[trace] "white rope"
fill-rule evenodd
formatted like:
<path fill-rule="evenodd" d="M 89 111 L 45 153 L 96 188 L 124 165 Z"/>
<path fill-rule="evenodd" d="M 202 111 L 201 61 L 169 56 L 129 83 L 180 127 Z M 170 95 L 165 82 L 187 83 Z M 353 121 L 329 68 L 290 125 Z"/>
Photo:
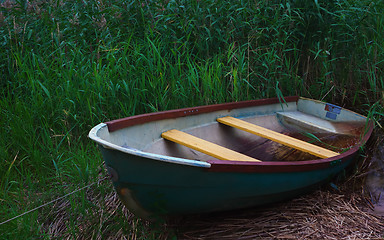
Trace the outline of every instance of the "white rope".
<path fill-rule="evenodd" d="M 97 182 L 94 182 L 90 184 L 81 188 L 71 192 L 65 195 L 51 201 L 41 205 L 35 208 L 21 214 L 5 221 L 0 223 L 0 225 L 2 225 L 20 217 L 37 210 L 43 207 L 60 200 L 64 198 L 82 190 L 91 186 L 95 184 Z M 104 178 L 97 181 L 98 184 L 101 181 L 106 179 L 107 177 Z"/>

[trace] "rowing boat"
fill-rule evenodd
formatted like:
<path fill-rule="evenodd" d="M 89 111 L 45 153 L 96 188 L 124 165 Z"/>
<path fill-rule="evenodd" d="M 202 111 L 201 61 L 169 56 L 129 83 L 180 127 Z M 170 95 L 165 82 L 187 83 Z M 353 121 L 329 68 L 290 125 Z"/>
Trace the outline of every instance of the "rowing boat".
<path fill-rule="evenodd" d="M 350 165 L 360 148 L 370 137 L 374 126 L 373 122 L 361 115 L 341 107 L 315 100 L 295 96 L 291 97 L 245 101 L 179 109 L 138 115 L 98 124 L 89 131 L 89 137 L 99 145 L 105 164 L 118 195 L 127 208 L 137 216 L 145 218 L 161 215 L 181 215 L 231 210 L 256 206 L 285 200 L 306 192 L 330 180 Z"/>

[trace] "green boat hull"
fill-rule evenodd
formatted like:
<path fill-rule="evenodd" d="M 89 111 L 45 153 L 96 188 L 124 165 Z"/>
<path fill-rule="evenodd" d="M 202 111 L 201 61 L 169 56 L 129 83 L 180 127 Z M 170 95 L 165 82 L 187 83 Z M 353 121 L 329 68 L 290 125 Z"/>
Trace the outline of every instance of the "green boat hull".
<path fill-rule="evenodd" d="M 277 99 L 267 99 L 205 106 L 182 109 L 139 115 L 99 124 L 90 131 L 89 137 L 98 143 L 114 186 L 120 198 L 130 211 L 139 217 L 148 218 L 159 215 L 181 215 L 231 210 L 252 207 L 282 201 L 307 192 L 336 176 L 352 163 L 360 148 L 369 139 L 374 127 L 373 122 L 361 115 L 343 108 L 314 100 L 295 97 L 286 97 L 284 103 Z M 215 120 L 224 116 L 232 116 L 306 142 L 313 142 L 312 135 L 316 139 L 320 139 L 316 144 L 323 148 L 332 146 L 332 150 L 337 151 L 337 155 L 327 158 L 320 158 L 243 131 L 222 125 Z M 161 138 L 161 134 L 171 129 L 176 129 L 263 161 L 221 160 Z"/>
<path fill-rule="evenodd" d="M 143 217 L 149 217 L 153 215 L 179 215 L 223 211 L 257 206 L 286 200 L 308 192 L 322 183 L 330 180 L 352 162 L 353 156 L 346 161 L 333 164 L 333 167 L 303 172 L 261 173 L 226 172 L 211 172 L 204 168 L 184 165 L 177 165 L 170 163 L 158 161 L 150 161 L 137 156 L 130 156 L 114 150 L 101 148 L 104 159 L 110 173 L 114 179 L 113 184 L 123 202 L 137 215 Z"/>

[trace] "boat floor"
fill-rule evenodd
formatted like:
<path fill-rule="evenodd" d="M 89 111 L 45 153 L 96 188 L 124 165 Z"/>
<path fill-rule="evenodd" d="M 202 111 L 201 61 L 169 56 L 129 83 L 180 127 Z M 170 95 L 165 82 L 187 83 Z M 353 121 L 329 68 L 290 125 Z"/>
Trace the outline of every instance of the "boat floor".
<path fill-rule="evenodd" d="M 317 159 L 318 158 L 308 153 L 303 152 L 241 130 L 218 123 L 211 123 L 206 125 L 184 130 L 183 131 L 192 135 L 254 158 L 264 161 L 300 161 Z M 337 123 L 332 124 L 325 120 L 328 129 L 332 129 L 332 131 L 327 131 L 320 127 L 304 124 L 298 120 L 302 115 L 290 113 L 284 116 L 288 116 L 293 121 L 281 121 L 281 116 L 271 115 L 253 117 L 242 119 L 249 122 L 268 129 L 290 136 L 339 153 L 352 146 L 358 143 L 360 139 L 360 133 L 365 125 L 361 122 Z M 214 158 L 200 152 L 161 138 L 151 144 L 143 151 L 169 156 L 206 161 Z M 323 124 L 319 119 L 316 124 Z M 345 131 L 336 131 L 341 128 Z"/>

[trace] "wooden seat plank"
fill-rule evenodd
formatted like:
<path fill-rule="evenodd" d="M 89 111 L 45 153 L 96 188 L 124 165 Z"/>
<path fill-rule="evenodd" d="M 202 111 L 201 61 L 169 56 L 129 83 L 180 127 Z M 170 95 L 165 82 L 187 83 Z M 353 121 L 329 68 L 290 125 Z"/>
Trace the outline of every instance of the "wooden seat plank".
<path fill-rule="evenodd" d="M 217 121 L 223 124 L 237 128 L 256 135 L 266 138 L 284 145 L 303 151 L 322 158 L 328 158 L 333 157 L 339 155 L 339 153 L 335 152 L 301 140 L 279 133 L 256 125 L 233 117 L 228 116 L 226 117 L 218 118 Z"/>
<path fill-rule="evenodd" d="M 175 129 L 164 132 L 161 135 L 163 138 L 177 143 L 190 148 L 201 152 L 216 158 L 223 160 L 237 161 L 256 162 L 260 162 L 260 160 L 256 159 L 221 146 L 186 133 Z"/>

